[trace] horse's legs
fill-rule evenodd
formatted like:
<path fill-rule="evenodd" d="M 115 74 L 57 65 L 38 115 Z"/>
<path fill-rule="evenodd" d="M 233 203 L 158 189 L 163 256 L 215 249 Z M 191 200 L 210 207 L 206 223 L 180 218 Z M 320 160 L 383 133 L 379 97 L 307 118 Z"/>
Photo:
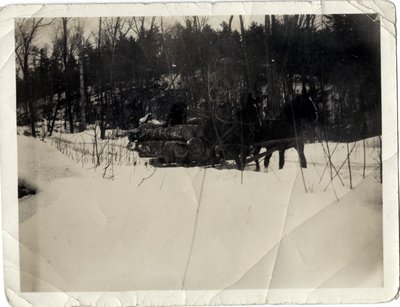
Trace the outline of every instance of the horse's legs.
<path fill-rule="evenodd" d="M 300 160 L 300 164 L 302 168 L 307 168 L 307 162 L 304 153 L 304 142 L 301 140 L 300 139 L 297 145 L 296 148 L 298 152 Z"/>
<path fill-rule="evenodd" d="M 238 170 L 244 170 L 246 159 L 246 154 L 245 156 L 244 152 L 236 152 L 235 155 L 235 160 L 237 167 Z"/>
<path fill-rule="evenodd" d="M 271 150 L 267 148 L 267 153 L 264 159 L 264 167 L 267 171 L 268 169 L 268 168 L 270 161 L 271 158 L 273 153 L 273 150 Z"/>
<path fill-rule="evenodd" d="M 243 170 L 242 162 L 241 159 L 240 155 L 236 155 L 235 158 L 235 162 L 238 170 Z"/>
<path fill-rule="evenodd" d="M 214 150 L 211 155 L 211 166 L 213 169 L 216 165 L 217 158 L 215 150 Z"/>
<path fill-rule="evenodd" d="M 259 154 L 261 150 L 261 146 L 256 146 L 253 151 L 253 156 L 255 157 Z M 260 169 L 259 159 L 257 158 L 255 158 L 256 168 L 257 171 L 261 170 Z"/>
<path fill-rule="evenodd" d="M 282 169 L 284 167 L 285 161 L 284 156 L 286 148 L 285 147 L 281 147 L 279 150 L 279 169 Z"/>

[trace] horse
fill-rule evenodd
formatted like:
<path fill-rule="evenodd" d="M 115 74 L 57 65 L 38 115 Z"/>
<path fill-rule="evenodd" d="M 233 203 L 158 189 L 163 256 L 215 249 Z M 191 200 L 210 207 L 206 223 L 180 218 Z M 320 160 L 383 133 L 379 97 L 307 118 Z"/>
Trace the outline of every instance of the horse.
<path fill-rule="evenodd" d="M 254 140 L 258 130 L 262 127 L 258 109 L 260 102 L 260 97 L 256 96 L 251 93 L 243 93 L 240 98 L 238 107 L 231 115 L 228 111 L 215 113 L 212 119 L 209 119 L 205 125 L 204 138 L 208 147 L 212 148 L 210 155 L 211 165 L 213 166 L 227 160 L 235 160 L 236 167 L 240 170 L 244 169 L 246 158 L 252 154 Z"/>
<path fill-rule="evenodd" d="M 311 97 L 303 93 L 285 105 L 279 115 L 274 120 L 263 120 L 255 139 L 255 144 L 253 152 L 253 157 L 256 163 L 256 169 L 259 170 L 260 168 L 259 162 L 257 157 L 261 151 L 262 147 L 266 147 L 267 151 L 265 154 L 264 164 L 265 168 L 268 168 L 272 154 L 276 151 L 279 151 L 279 169 L 283 169 L 285 162 L 284 155 L 286 150 L 293 147 L 298 151 L 301 168 L 307 168 L 307 162 L 304 153 L 304 132 L 309 125 L 314 126 L 318 120 L 318 111 Z"/>
<path fill-rule="evenodd" d="M 248 92 L 247 95 L 242 95 L 240 99 L 240 107 L 237 111 L 235 118 L 236 119 L 233 125 L 233 140 L 230 150 L 234 157 L 238 169 L 243 170 L 246 164 L 246 157 L 250 155 L 252 151 L 253 144 L 262 126 L 260 114 L 258 108 L 261 102 L 261 97 Z"/>

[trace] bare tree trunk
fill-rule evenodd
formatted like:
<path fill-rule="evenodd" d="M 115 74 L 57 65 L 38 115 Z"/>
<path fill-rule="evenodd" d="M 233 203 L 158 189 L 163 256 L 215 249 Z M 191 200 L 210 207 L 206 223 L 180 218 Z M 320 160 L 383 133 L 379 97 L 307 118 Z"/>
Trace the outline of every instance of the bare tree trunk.
<path fill-rule="evenodd" d="M 120 28 L 120 17 L 117 17 L 113 30 L 112 38 L 111 59 L 111 67 L 109 77 L 109 82 L 111 87 L 110 92 L 111 99 L 110 103 L 112 104 L 116 103 L 115 87 L 116 87 L 114 80 L 113 67 L 114 67 L 115 57 L 115 51 L 116 43 L 118 36 L 118 31 Z M 115 126 L 115 119 L 113 115 L 112 121 Z"/>
<path fill-rule="evenodd" d="M 99 117 L 101 118 L 97 118 L 97 119 L 99 123 L 100 133 L 100 137 L 101 139 L 105 139 L 105 116 L 104 93 L 104 86 L 103 82 L 104 82 L 102 73 L 100 73 L 100 86 L 99 90 L 100 90 L 99 96 L 100 104 L 100 112 Z M 97 46 L 99 54 L 101 68 L 103 66 L 103 62 L 101 48 L 102 23 L 102 19 L 103 18 L 99 17 L 99 21 L 98 38 Z"/>
<path fill-rule="evenodd" d="M 165 53 L 167 65 L 168 65 L 168 70 L 170 76 L 171 74 L 171 64 L 169 55 L 169 51 L 165 43 L 165 35 L 163 23 L 163 18 L 162 16 L 160 20 L 160 24 L 162 39 L 162 45 Z"/>
<path fill-rule="evenodd" d="M 383 182 L 383 166 L 382 161 L 383 163 L 382 158 L 382 140 L 380 135 L 379 137 L 379 154 L 380 170 L 380 179 L 382 184 Z"/>
<path fill-rule="evenodd" d="M 34 106 L 32 94 L 32 87 L 30 78 L 29 67 L 28 58 L 29 54 L 27 52 L 24 56 L 23 65 L 23 72 L 25 84 L 25 88 L 27 100 L 27 104 L 29 112 L 30 113 L 29 120 L 31 131 L 32 136 L 36 138 L 36 129 L 35 125 L 36 119 Z"/>
<path fill-rule="evenodd" d="M 229 19 L 229 23 L 228 25 L 230 32 L 232 29 L 232 21 L 234 17 L 234 15 L 231 15 Z"/>
<path fill-rule="evenodd" d="M 272 52 L 272 41 L 270 15 L 265 15 L 265 24 L 264 28 L 265 36 L 265 43 L 266 65 L 267 87 L 267 94 L 268 92 L 267 101 L 267 108 L 265 116 L 267 117 L 273 118 L 275 114 L 274 109 L 274 98 L 275 98 L 273 81 L 274 79 L 274 71 L 271 52 Z"/>
<path fill-rule="evenodd" d="M 82 54 L 79 59 L 79 63 L 80 81 L 80 99 L 81 117 L 80 130 L 81 132 L 86 130 L 86 100 L 84 82 L 83 60 L 83 54 Z"/>
<path fill-rule="evenodd" d="M 28 100 L 30 116 L 30 125 L 33 138 L 34 137 L 36 137 L 36 131 L 35 120 L 36 122 L 35 116 L 35 110 L 33 102 L 33 100 L 30 94 L 29 95 Z M 29 88 L 31 87 L 28 84 Z"/>
<path fill-rule="evenodd" d="M 274 34 L 276 30 L 276 20 L 275 15 L 267 16 L 266 14 L 265 18 L 266 26 L 265 30 L 266 42 L 266 48 L 268 48 L 267 60 L 269 65 L 268 74 L 267 73 L 268 78 L 267 82 L 268 86 L 267 112 L 266 116 L 271 119 L 276 117 L 280 111 L 282 94 L 280 85 L 283 83 L 286 76 L 282 71 L 279 71 L 275 65 L 274 59 L 273 48 L 274 41 L 273 40 Z M 288 57 L 285 54 L 283 58 Z M 284 62 L 286 61 L 284 58 Z"/>
<path fill-rule="evenodd" d="M 49 130 L 49 136 L 51 136 L 54 129 L 54 127 L 57 115 L 60 108 L 61 103 L 60 100 L 61 100 L 60 97 L 61 96 L 59 92 L 58 94 L 58 98 L 56 107 L 54 113 Z"/>
<path fill-rule="evenodd" d="M 346 143 L 347 147 L 347 158 L 349 173 L 350 189 L 354 188 L 352 186 L 352 176 L 351 169 L 350 154 L 349 146 L 348 142 Z"/>
<path fill-rule="evenodd" d="M 366 164 L 366 143 L 364 138 L 363 140 L 363 178 L 365 178 Z"/>
<path fill-rule="evenodd" d="M 68 57 L 68 37 L 67 28 L 68 18 L 64 17 L 62 18 L 63 34 L 63 49 L 62 53 L 64 68 L 64 77 L 66 104 L 66 114 L 67 120 L 69 123 L 69 127 L 70 133 L 74 133 L 73 117 L 72 112 L 72 100 L 70 90 L 69 70 Z"/>
<path fill-rule="evenodd" d="M 247 46 L 246 42 L 244 26 L 243 19 L 242 15 L 239 15 L 240 24 L 242 41 L 242 48 L 244 56 L 245 63 L 246 83 L 246 92 L 249 93 L 251 89 L 250 88 L 251 84 L 251 80 L 249 64 L 248 56 L 247 51 Z"/>
<path fill-rule="evenodd" d="M 32 89 L 29 71 L 28 64 L 28 59 L 26 59 L 26 68 L 24 68 L 24 72 L 25 86 L 26 91 L 28 108 L 30 115 L 29 119 L 32 137 L 33 136 L 35 139 L 36 135 L 36 128 L 35 124 L 36 120 L 34 104 L 32 94 Z"/>

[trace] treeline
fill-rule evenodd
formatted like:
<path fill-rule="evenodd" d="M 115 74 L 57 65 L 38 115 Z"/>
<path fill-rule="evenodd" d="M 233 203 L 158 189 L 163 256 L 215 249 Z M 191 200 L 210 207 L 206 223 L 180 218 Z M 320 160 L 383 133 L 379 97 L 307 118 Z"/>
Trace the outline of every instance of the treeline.
<path fill-rule="evenodd" d="M 20 19 L 16 21 L 17 105 L 19 125 L 29 125 L 35 137 L 35 123 L 42 118 L 47 118 L 50 134 L 56 120 L 63 120 L 66 129 L 71 133 L 84 130 L 88 124 L 98 123 L 103 138 L 107 128 L 129 129 L 138 125 L 138 119 L 150 111 L 156 119 L 164 120 L 171 105 L 180 96 L 184 98 L 190 116 L 214 116 L 228 120 L 236 114 L 242 97 L 250 93 L 258 97 L 259 119 L 272 118 L 278 115 L 282 106 L 305 89 L 314 100 L 320 112 L 320 126 L 325 138 L 364 137 L 380 133 L 381 104 L 380 89 L 380 23 L 377 15 L 295 15 L 275 16 L 266 15 L 262 22 L 245 24 L 242 16 L 226 16 L 218 27 L 209 25 L 207 17 L 188 17 L 179 22 L 160 17 L 100 18 L 93 20 L 74 18 L 45 19 L 41 18 Z M 44 44 L 43 37 L 55 36 Z"/>

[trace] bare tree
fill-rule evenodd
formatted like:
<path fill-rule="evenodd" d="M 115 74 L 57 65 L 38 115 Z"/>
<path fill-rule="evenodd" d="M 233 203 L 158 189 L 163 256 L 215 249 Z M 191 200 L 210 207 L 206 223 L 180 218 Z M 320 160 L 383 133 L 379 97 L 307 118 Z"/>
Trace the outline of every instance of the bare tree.
<path fill-rule="evenodd" d="M 27 19 L 23 18 L 16 21 L 16 46 L 15 53 L 16 51 L 17 60 L 22 72 L 25 84 L 26 100 L 27 108 L 29 111 L 29 115 L 31 132 L 33 137 L 36 137 L 35 123 L 36 119 L 35 109 L 34 102 L 32 95 L 32 89 L 30 77 L 30 64 L 31 57 L 35 48 L 35 40 L 41 28 L 51 24 L 52 20 L 47 22 L 44 21 L 44 18 L 33 18 Z"/>
<path fill-rule="evenodd" d="M 249 62 L 247 50 L 246 34 L 245 32 L 243 19 L 242 15 L 239 15 L 240 24 L 241 34 L 242 44 L 242 48 L 244 56 L 245 69 L 246 77 L 246 90 L 247 94 L 250 90 L 251 82 L 251 75 Z"/>
<path fill-rule="evenodd" d="M 72 101 L 70 85 L 69 74 L 69 67 L 68 63 L 69 57 L 69 52 L 72 52 L 72 48 L 68 48 L 69 33 L 68 26 L 68 22 L 70 18 L 63 17 L 62 20 L 62 57 L 64 68 L 64 82 L 65 86 L 66 108 L 66 119 L 69 123 L 69 127 L 70 133 L 74 132 L 73 120 L 72 107 Z"/>
<path fill-rule="evenodd" d="M 82 20 L 78 18 L 78 21 L 74 28 L 74 37 L 77 44 L 78 50 L 79 72 L 80 86 L 79 84 L 80 100 L 80 121 L 81 119 L 80 126 L 80 131 L 86 130 L 86 104 L 87 106 L 84 72 L 84 57 L 85 59 L 84 50 L 84 24 L 80 22 Z"/>
<path fill-rule="evenodd" d="M 83 60 L 84 62 L 83 53 L 79 58 L 79 66 L 80 86 L 80 112 L 81 116 L 80 131 L 82 131 L 86 130 L 86 97 L 85 92 L 84 77 Z"/>
<path fill-rule="evenodd" d="M 229 19 L 228 26 L 229 31 L 232 31 L 232 20 L 233 22 L 234 15 L 231 15 Z"/>
<path fill-rule="evenodd" d="M 148 25 L 148 35 L 152 33 L 154 29 L 156 24 L 155 25 L 156 18 L 154 17 L 149 18 L 143 17 L 133 17 L 130 21 L 130 27 L 134 32 L 137 35 L 138 39 L 143 39 L 146 35 L 146 22 Z"/>
<path fill-rule="evenodd" d="M 103 18 L 99 17 L 99 23 L 98 32 L 96 36 L 97 40 L 97 51 L 98 49 L 100 59 L 99 64 L 101 66 L 100 71 L 104 70 L 105 66 L 103 53 L 103 49 L 106 48 L 109 50 L 110 58 L 109 69 L 107 77 L 101 73 L 99 76 L 99 89 L 100 111 L 99 118 L 100 138 L 105 139 L 106 121 L 106 116 L 109 106 L 117 101 L 118 96 L 118 92 L 121 105 L 122 117 L 125 118 L 125 111 L 124 100 L 122 96 L 121 84 L 119 90 L 117 91 L 117 85 L 115 81 L 114 71 L 113 69 L 115 61 L 115 56 L 117 44 L 121 37 L 126 37 L 130 31 L 134 30 L 134 18 L 125 18 L 121 17 L 111 18 Z"/>

